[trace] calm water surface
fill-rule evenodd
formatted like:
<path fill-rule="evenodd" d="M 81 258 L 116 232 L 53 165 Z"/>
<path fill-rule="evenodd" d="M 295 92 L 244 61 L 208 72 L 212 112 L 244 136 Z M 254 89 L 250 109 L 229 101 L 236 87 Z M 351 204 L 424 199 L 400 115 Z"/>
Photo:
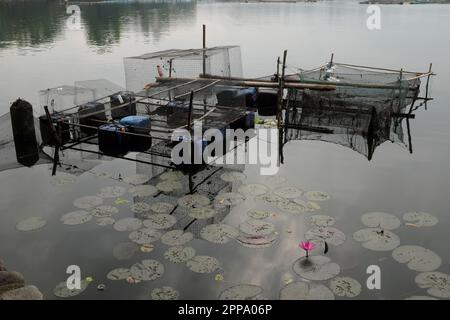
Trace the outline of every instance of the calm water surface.
<path fill-rule="evenodd" d="M 81 5 L 81 30 L 68 30 L 64 6 L 44 1 L 37 4 L 0 5 L 0 114 L 7 112 L 11 102 L 19 96 L 37 104 L 37 90 L 81 80 L 105 78 L 124 86 L 122 57 L 171 48 L 201 47 L 201 25 L 206 23 L 208 30 L 208 46 L 235 44 L 241 46 L 245 76 L 261 76 L 274 72 L 276 57 L 288 48 L 288 66 L 314 67 L 323 64 L 333 51 L 337 60 L 342 62 L 426 71 L 431 61 L 437 74 L 432 83 L 433 101 L 428 104 L 428 110 L 420 109 L 411 123 L 413 154 L 401 145 L 389 143 L 381 145 L 370 162 L 362 155 L 342 146 L 318 142 L 290 141 L 285 149 L 285 162 L 278 175 L 287 179 L 287 184 L 309 190 L 322 190 L 332 194 L 332 199 L 321 203 L 320 213 L 336 217 L 336 227 L 348 235 L 345 244 L 330 248 L 328 256 L 341 266 L 341 275 L 354 277 L 364 285 L 367 277 L 365 272 L 368 265 L 378 264 L 382 272 L 382 290 L 363 290 L 359 298 L 390 298 L 401 299 L 414 295 L 427 295 L 413 282 L 417 273 L 394 261 L 389 252 L 374 252 L 365 249 L 351 238 L 354 231 L 363 228 L 359 217 L 365 212 L 384 211 L 400 217 L 407 211 L 426 211 L 436 216 L 440 222 L 432 228 L 415 228 L 404 226 L 395 231 L 402 243 L 423 246 L 436 252 L 443 259 L 439 271 L 450 273 L 450 254 L 448 248 L 450 170 L 448 163 L 450 152 L 450 94 L 449 45 L 446 34 L 450 28 L 450 5 L 382 6 L 382 30 L 370 31 L 365 27 L 366 7 L 349 0 L 308 4 L 274 4 L 206 2 L 153 2 L 87 4 Z M 37 285 L 48 298 L 53 298 L 52 289 L 66 278 L 65 269 L 70 263 L 79 265 L 84 276 L 93 276 L 94 284 L 76 298 L 149 298 L 150 289 L 167 285 L 178 289 L 181 298 L 214 298 L 227 288 L 242 282 L 262 286 L 264 298 L 277 298 L 284 284 L 282 277 L 287 273 L 300 280 L 292 270 L 293 263 L 301 254 L 297 246 L 310 226 L 307 214 L 291 215 L 269 207 L 276 215 L 267 219 L 274 223 L 280 239 L 273 247 L 263 249 L 245 248 L 232 241 L 223 245 L 214 245 L 196 236 L 190 245 L 201 255 L 212 255 L 222 262 L 224 281 L 215 281 L 217 272 L 205 275 L 192 272 L 183 264 L 174 264 L 164 259 L 163 254 L 168 247 L 157 241 L 152 253 L 136 253 L 130 260 L 116 260 L 112 253 L 114 245 L 127 240 L 127 233 L 116 232 L 111 226 L 99 227 L 93 221 L 77 226 L 65 226 L 59 221 L 60 215 L 74 210 L 73 200 L 84 195 L 95 195 L 101 187 L 127 184 L 88 173 L 80 174 L 74 183 L 58 187 L 53 186 L 48 165 L 0 172 L 0 255 L 11 269 L 22 271 L 29 283 Z M 165 265 L 165 275 L 158 280 L 131 285 L 106 279 L 107 272 L 118 267 L 128 267 L 144 258 L 157 259 Z M 111 172 L 116 176 L 137 173 L 151 174 L 156 169 L 114 159 L 95 167 L 92 172 Z M 265 203 L 249 198 L 245 203 L 232 208 L 224 221 L 235 226 L 247 219 L 246 213 L 250 208 L 266 209 Z M 48 222 L 44 228 L 31 232 L 19 232 L 14 228 L 18 221 L 33 215 L 44 216 Z M 268 183 L 255 166 L 243 168 L 248 183 Z M 132 216 L 127 204 L 121 204 L 118 217 Z M 98 293 L 95 286 L 104 282 L 108 289 Z M 225 187 L 236 191 L 240 184 L 235 182 Z M 129 194 L 124 199 L 134 201 Z"/>

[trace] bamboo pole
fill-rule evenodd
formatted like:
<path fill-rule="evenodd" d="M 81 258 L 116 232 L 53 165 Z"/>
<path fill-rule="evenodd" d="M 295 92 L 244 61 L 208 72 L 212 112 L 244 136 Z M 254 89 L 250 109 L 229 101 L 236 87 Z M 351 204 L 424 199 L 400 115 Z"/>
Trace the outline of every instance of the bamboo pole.
<path fill-rule="evenodd" d="M 206 74 L 206 26 L 207 25 L 203 24 L 203 74 Z"/>
<path fill-rule="evenodd" d="M 194 91 L 191 91 L 190 96 L 189 108 L 187 120 L 187 128 L 190 132 L 191 130 L 191 125 L 193 109 L 193 103 Z"/>
<path fill-rule="evenodd" d="M 432 74 L 432 63 L 430 63 L 429 68 L 429 74 L 427 78 L 426 87 L 426 91 L 425 98 L 428 99 L 429 87 L 430 77 Z"/>

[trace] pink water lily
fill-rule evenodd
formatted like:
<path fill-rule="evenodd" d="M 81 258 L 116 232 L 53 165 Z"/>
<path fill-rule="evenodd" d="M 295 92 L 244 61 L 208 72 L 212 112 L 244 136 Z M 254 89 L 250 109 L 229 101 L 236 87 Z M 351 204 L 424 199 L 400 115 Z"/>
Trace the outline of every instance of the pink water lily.
<path fill-rule="evenodd" d="M 310 256 L 309 255 L 309 251 L 312 251 L 316 246 L 313 242 L 309 241 L 302 241 L 299 245 L 299 247 L 306 251 L 306 257 Z"/>

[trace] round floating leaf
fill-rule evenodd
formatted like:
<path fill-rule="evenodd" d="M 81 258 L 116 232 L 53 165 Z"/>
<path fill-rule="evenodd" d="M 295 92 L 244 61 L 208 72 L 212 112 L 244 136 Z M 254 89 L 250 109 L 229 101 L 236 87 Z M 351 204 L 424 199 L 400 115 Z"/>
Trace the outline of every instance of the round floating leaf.
<path fill-rule="evenodd" d="M 130 269 L 126 268 L 117 268 L 112 270 L 107 274 L 107 278 L 110 280 L 124 280 L 131 276 Z"/>
<path fill-rule="evenodd" d="M 244 195 L 245 196 L 257 196 L 265 194 L 269 191 L 268 187 L 264 185 L 260 184 L 246 184 L 239 187 L 238 192 Z"/>
<path fill-rule="evenodd" d="M 101 205 L 91 210 L 91 214 L 96 217 L 100 218 L 105 217 L 109 217 L 113 215 L 113 214 L 117 214 L 119 212 L 118 208 L 112 206 L 106 205 Z"/>
<path fill-rule="evenodd" d="M 303 212 L 311 212 L 319 209 L 314 209 L 313 207 L 317 208 L 317 206 L 310 205 L 314 202 L 308 202 L 298 198 L 293 200 L 301 209 L 300 211 Z M 320 210 L 320 205 L 319 208 Z"/>
<path fill-rule="evenodd" d="M 331 262 L 330 258 L 322 256 L 310 256 L 309 258 L 303 257 L 299 259 L 294 263 L 293 267 L 293 271 L 298 275 L 306 279 L 311 280 L 326 280 L 330 279 L 334 277 L 340 273 L 340 268 L 338 264 Z"/>
<path fill-rule="evenodd" d="M 157 230 L 150 228 L 141 228 L 143 229 L 136 230 L 130 233 L 129 235 L 129 239 L 134 242 L 142 245 L 143 244 L 151 243 L 156 241 L 160 239 L 161 238 L 161 234 L 162 233 Z"/>
<path fill-rule="evenodd" d="M 240 231 L 246 234 L 250 235 L 261 236 L 265 236 L 269 235 L 273 233 L 275 229 L 274 225 L 271 223 L 260 220 L 252 219 L 246 221 L 239 226 Z"/>
<path fill-rule="evenodd" d="M 68 289 L 66 281 L 61 282 L 54 288 L 53 292 L 55 296 L 62 298 L 68 298 L 76 296 L 80 294 L 88 287 L 89 283 L 85 280 L 81 280 L 80 285 L 80 289 Z"/>
<path fill-rule="evenodd" d="M 278 234 L 274 232 L 268 235 L 253 235 L 241 234 L 236 238 L 237 242 L 243 246 L 251 248 L 264 248 L 269 247 L 275 243 L 278 238 Z"/>
<path fill-rule="evenodd" d="M 123 182 L 130 184 L 137 185 L 139 185 L 147 183 L 150 179 L 150 177 L 144 174 L 137 174 L 133 175 L 127 176 L 123 178 Z"/>
<path fill-rule="evenodd" d="M 130 269 L 131 276 L 135 279 L 143 281 L 147 281 L 154 280 L 161 277 L 164 273 L 164 265 L 157 260 L 147 259 L 139 263 L 135 263 Z"/>
<path fill-rule="evenodd" d="M 442 298 L 450 298 L 450 275 L 445 273 L 437 272 L 424 272 L 416 275 L 415 282 L 422 288 L 428 288 L 427 293 L 435 297 Z"/>
<path fill-rule="evenodd" d="M 340 296 L 352 298 L 358 296 L 361 292 L 362 288 L 360 283 L 356 280 L 350 277 L 335 277 L 334 279 L 330 280 L 329 285 L 329 286 L 335 295 Z"/>
<path fill-rule="evenodd" d="M 113 175 L 109 172 L 98 172 L 94 175 L 96 175 L 96 177 L 103 178 L 111 178 L 112 176 Z"/>
<path fill-rule="evenodd" d="M 228 206 L 235 206 L 245 201 L 245 196 L 242 195 L 238 193 L 228 192 L 227 193 L 223 193 L 216 196 L 215 200 L 215 204 L 219 207 Z"/>
<path fill-rule="evenodd" d="M 164 244 L 171 246 L 176 246 L 183 245 L 188 242 L 189 242 L 194 238 L 193 234 L 189 232 L 185 232 L 182 230 L 173 230 L 166 232 L 161 238 L 161 242 Z"/>
<path fill-rule="evenodd" d="M 294 214 L 298 214 L 310 211 L 310 209 L 309 209 L 305 206 L 295 202 L 279 202 L 278 204 L 277 202 L 277 207 L 282 210 L 286 212 Z"/>
<path fill-rule="evenodd" d="M 114 219 L 110 217 L 101 217 L 103 218 L 99 218 L 96 220 L 96 224 L 103 227 L 105 226 L 112 225 L 115 223 L 115 219 Z"/>
<path fill-rule="evenodd" d="M 47 222 L 43 217 L 35 216 L 37 217 L 30 217 L 20 221 L 16 224 L 16 229 L 20 231 L 31 231 L 39 229 L 45 226 Z"/>
<path fill-rule="evenodd" d="M 405 245 L 396 248 L 392 253 L 392 257 L 399 263 L 408 263 L 407 265 L 409 269 L 420 272 L 433 271 L 439 268 L 441 264 L 441 258 L 437 254 L 432 251 L 419 246 L 409 245 Z"/>
<path fill-rule="evenodd" d="M 223 181 L 228 182 L 241 181 L 245 181 L 247 177 L 246 176 L 244 173 L 236 171 L 227 171 L 229 172 L 224 172 L 220 177 Z"/>
<path fill-rule="evenodd" d="M 276 185 L 280 185 L 286 183 L 287 181 L 287 179 L 283 177 L 277 176 L 271 176 L 266 179 L 266 183 L 270 186 Z"/>
<path fill-rule="evenodd" d="M 439 300 L 435 298 L 434 297 L 426 296 L 425 296 L 413 296 L 403 299 L 406 300 Z"/>
<path fill-rule="evenodd" d="M 130 206 L 130 210 L 134 213 L 138 214 L 142 214 L 147 212 L 150 211 L 151 207 L 149 204 L 142 202 L 136 202 Z"/>
<path fill-rule="evenodd" d="M 366 226 L 368 227 L 375 228 L 379 228 L 387 230 L 393 230 L 397 228 L 401 225 L 401 223 L 399 219 L 393 215 L 387 213 L 381 212 L 371 212 L 364 214 L 361 218 L 362 223 Z"/>
<path fill-rule="evenodd" d="M 264 219 L 269 217 L 273 214 L 269 211 L 259 210 L 251 210 L 247 212 L 248 216 L 254 219 Z"/>
<path fill-rule="evenodd" d="M 417 227 L 430 227 L 435 225 L 438 223 L 438 219 L 432 215 L 428 213 L 424 212 L 408 212 L 403 215 L 403 220 L 413 224 Z"/>
<path fill-rule="evenodd" d="M 268 204 L 280 207 L 280 204 L 284 204 L 285 205 L 291 203 L 287 199 L 276 195 L 272 193 L 268 193 L 257 197 L 258 200 L 261 200 L 267 203 Z"/>
<path fill-rule="evenodd" d="M 170 171 L 162 173 L 159 177 L 162 180 L 178 180 L 184 177 L 184 174 L 180 171 Z"/>
<path fill-rule="evenodd" d="M 51 181 L 51 184 L 54 186 L 58 187 L 62 186 L 76 182 L 76 177 L 72 175 L 64 174 L 60 175 L 58 175 L 53 177 Z"/>
<path fill-rule="evenodd" d="M 216 258 L 208 256 L 196 256 L 191 259 L 192 260 L 187 261 L 186 266 L 192 271 L 198 273 L 211 273 L 216 271 L 220 269 L 220 263 Z"/>
<path fill-rule="evenodd" d="M 171 287 L 167 286 L 163 286 L 162 288 L 156 288 L 152 290 L 151 294 L 151 298 L 154 300 L 178 300 L 179 296 L 179 292 L 175 289 Z"/>
<path fill-rule="evenodd" d="M 341 231 L 333 227 L 316 226 L 311 229 L 307 231 L 305 237 L 309 240 L 320 240 L 325 241 L 329 244 L 336 246 L 343 244 L 345 242 L 346 238 L 345 234 Z"/>
<path fill-rule="evenodd" d="M 326 215 L 313 215 L 315 216 L 311 216 L 310 219 L 311 224 L 318 226 L 325 227 L 331 226 L 335 224 L 335 220 L 333 217 Z"/>
<path fill-rule="evenodd" d="M 99 197 L 104 198 L 115 198 L 123 196 L 126 192 L 126 188 L 119 186 L 109 186 L 107 187 L 101 188 L 99 193 L 98 194 Z"/>
<path fill-rule="evenodd" d="M 182 183 L 176 180 L 165 180 L 167 181 L 159 182 L 156 186 L 156 188 L 160 191 L 168 193 L 177 190 L 182 189 Z"/>
<path fill-rule="evenodd" d="M 212 208 L 208 207 L 198 207 L 200 208 L 195 208 L 191 209 L 188 215 L 193 218 L 198 219 L 208 219 L 214 217 L 216 214 L 216 210 Z"/>
<path fill-rule="evenodd" d="M 171 262 L 176 263 L 180 263 L 185 262 L 191 259 L 195 256 L 196 252 L 194 248 L 190 247 L 176 246 L 172 246 L 174 247 L 170 247 L 164 254 L 164 257 Z"/>
<path fill-rule="evenodd" d="M 154 195 L 159 192 L 158 191 L 157 188 L 151 185 L 140 185 L 133 187 L 128 190 L 129 193 L 136 197 L 149 197 Z"/>
<path fill-rule="evenodd" d="M 93 196 L 84 196 L 73 201 L 74 206 L 80 209 L 90 209 L 100 205 L 103 203 L 103 199 L 101 197 Z"/>
<path fill-rule="evenodd" d="M 74 211 L 63 215 L 60 219 L 63 224 L 72 225 L 76 225 L 85 223 L 91 220 L 92 219 L 92 215 L 88 212 L 80 210 L 81 211 Z"/>
<path fill-rule="evenodd" d="M 133 255 L 139 250 L 138 246 L 134 243 L 127 242 L 123 242 L 118 244 L 113 248 L 113 255 L 116 259 L 121 260 L 126 260 L 132 258 Z"/>
<path fill-rule="evenodd" d="M 296 187 L 290 186 L 285 186 L 287 187 L 282 187 L 274 190 L 273 192 L 274 194 L 284 198 L 291 199 L 297 198 L 299 197 L 303 194 L 303 190 Z"/>
<path fill-rule="evenodd" d="M 226 289 L 219 295 L 219 299 L 222 300 L 253 300 L 263 292 L 263 289 L 259 286 L 248 284 L 240 284 Z"/>
<path fill-rule="evenodd" d="M 175 224 L 177 220 L 174 216 L 167 214 L 153 214 L 148 216 L 146 220 L 145 219 L 143 223 L 145 227 L 157 229 L 166 229 L 171 227 Z"/>
<path fill-rule="evenodd" d="M 328 193 L 320 191 L 309 191 L 305 193 L 305 195 L 308 200 L 315 201 L 322 201 L 329 200 L 331 197 Z"/>
<path fill-rule="evenodd" d="M 239 233 L 237 229 L 229 225 L 225 224 L 212 224 L 204 227 L 200 232 L 200 236 L 204 239 L 210 242 L 219 244 L 223 244 L 229 242 L 230 238 L 234 238 L 238 236 Z"/>
<path fill-rule="evenodd" d="M 362 242 L 362 246 L 370 250 L 379 251 L 390 251 L 394 249 L 400 245 L 400 240 L 398 236 L 392 232 L 388 230 L 384 230 L 376 228 L 367 228 L 356 231 L 353 235 L 354 240 L 358 242 Z"/>
<path fill-rule="evenodd" d="M 310 283 L 300 282 L 293 282 L 286 285 L 280 292 L 280 299 L 283 300 L 333 300 L 335 299 L 334 295 L 331 290 L 327 287 L 321 284 Z"/>
<path fill-rule="evenodd" d="M 321 208 L 319 204 L 315 202 L 311 201 L 308 201 L 306 204 L 307 207 L 313 211 L 314 210 L 320 210 Z"/>
<path fill-rule="evenodd" d="M 192 195 L 188 195 L 181 197 L 183 198 L 178 199 L 178 202 L 179 206 L 192 209 L 193 208 L 201 207 L 205 207 L 209 205 L 210 201 L 208 197 L 202 195 L 196 194 L 190 194 Z"/>
<path fill-rule="evenodd" d="M 130 232 L 139 229 L 142 225 L 142 221 L 136 218 L 128 217 L 129 218 L 124 218 L 116 221 L 113 226 L 115 230 L 122 232 Z"/>
<path fill-rule="evenodd" d="M 175 207 L 173 204 L 165 202 L 156 202 L 151 205 L 151 210 L 156 213 L 168 213 L 172 212 Z"/>

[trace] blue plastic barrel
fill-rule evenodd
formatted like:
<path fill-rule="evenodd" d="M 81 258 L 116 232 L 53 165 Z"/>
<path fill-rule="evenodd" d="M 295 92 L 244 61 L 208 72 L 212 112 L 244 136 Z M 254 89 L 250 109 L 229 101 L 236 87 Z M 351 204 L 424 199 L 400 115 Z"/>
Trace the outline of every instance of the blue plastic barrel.
<path fill-rule="evenodd" d="M 152 141 L 150 133 L 151 127 L 151 120 L 149 116 L 128 116 L 120 119 L 120 124 L 127 127 L 129 132 L 139 134 L 139 136 L 131 135 L 128 136 L 129 146 L 130 144 L 130 150 L 135 151 L 146 151 L 151 147 Z"/>

